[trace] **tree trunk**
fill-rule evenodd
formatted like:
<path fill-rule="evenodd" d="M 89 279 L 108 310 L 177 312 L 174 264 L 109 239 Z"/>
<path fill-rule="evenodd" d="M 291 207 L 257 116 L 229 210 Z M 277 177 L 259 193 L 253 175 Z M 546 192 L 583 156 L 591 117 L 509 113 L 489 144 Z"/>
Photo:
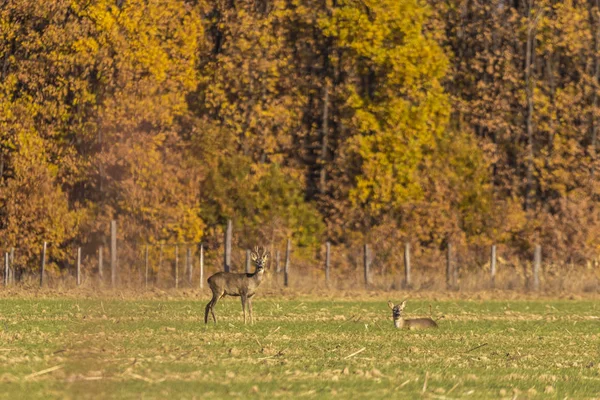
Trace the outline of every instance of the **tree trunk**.
<path fill-rule="evenodd" d="M 528 23 L 527 30 L 526 53 L 525 78 L 526 91 L 527 111 L 526 125 L 527 137 L 526 183 L 525 193 L 524 208 L 527 212 L 531 207 L 531 198 L 534 185 L 533 184 L 534 145 L 534 127 L 533 123 L 534 107 L 534 83 L 532 77 L 532 65 L 534 60 L 535 42 L 535 35 L 536 27 L 539 15 L 536 15 L 536 19 L 532 21 L 532 10 L 533 0 L 529 0 L 528 7 Z"/>
<path fill-rule="evenodd" d="M 595 0 L 589 3 L 588 11 L 589 15 L 589 21 L 592 33 L 592 37 L 594 45 L 594 73 L 592 103 L 592 109 L 590 113 L 591 125 L 590 155 L 592 159 L 591 170 L 592 177 L 594 174 L 596 155 L 596 149 L 598 126 L 596 118 L 598 103 L 598 95 L 600 71 L 600 63 L 598 54 L 600 49 L 600 29 L 598 29 L 599 20 L 598 19 L 598 14 L 600 7 L 600 0 Z"/>
<path fill-rule="evenodd" d="M 329 85 L 327 82 L 324 86 L 323 113 L 322 122 L 322 131 L 320 169 L 320 183 L 319 188 L 321 194 L 325 193 L 326 185 L 326 170 L 327 164 L 329 125 L 328 126 L 329 114 Z"/>

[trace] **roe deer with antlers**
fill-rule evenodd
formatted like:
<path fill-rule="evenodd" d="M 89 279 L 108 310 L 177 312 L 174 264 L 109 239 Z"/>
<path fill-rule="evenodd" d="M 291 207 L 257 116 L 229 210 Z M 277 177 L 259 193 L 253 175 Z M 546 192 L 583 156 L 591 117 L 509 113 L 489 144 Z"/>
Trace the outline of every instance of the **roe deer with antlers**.
<path fill-rule="evenodd" d="M 211 300 L 207 305 L 205 311 L 205 323 L 208 323 L 208 313 L 210 312 L 216 325 L 216 319 L 214 311 L 214 307 L 219 299 L 227 295 L 232 296 L 240 296 L 241 299 L 245 325 L 246 321 L 246 306 L 247 304 L 251 323 L 253 323 L 252 305 L 251 298 L 255 295 L 256 291 L 263 279 L 264 271 L 269 255 L 264 249 L 259 249 L 257 246 L 251 254 L 251 259 L 256 267 L 255 273 L 239 273 L 219 272 L 209 277 L 207 281 L 213 296 Z"/>

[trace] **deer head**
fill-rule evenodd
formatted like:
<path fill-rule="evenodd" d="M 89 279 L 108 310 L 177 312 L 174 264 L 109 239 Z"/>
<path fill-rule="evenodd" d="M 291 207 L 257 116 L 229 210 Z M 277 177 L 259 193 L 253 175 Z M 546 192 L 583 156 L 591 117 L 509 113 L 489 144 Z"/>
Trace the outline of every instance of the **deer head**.
<path fill-rule="evenodd" d="M 390 301 L 388 301 L 388 306 L 393 312 L 393 319 L 396 320 L 402 317 L 402 312 L 404 309 L 406 304 L 406 300 L 405 300 L 400 303 L 396 305 L 394 305 L 394 303 Z"/>
<path fill-rule="evenodd" d="M 266 265 L 269 255 L 269 253 L 264 248 L 260 248 L 257 246 L 251 254 L 251 258 L 252 262 L 256 265 L 257 271 L 260 271 L 264 269 Z"/>

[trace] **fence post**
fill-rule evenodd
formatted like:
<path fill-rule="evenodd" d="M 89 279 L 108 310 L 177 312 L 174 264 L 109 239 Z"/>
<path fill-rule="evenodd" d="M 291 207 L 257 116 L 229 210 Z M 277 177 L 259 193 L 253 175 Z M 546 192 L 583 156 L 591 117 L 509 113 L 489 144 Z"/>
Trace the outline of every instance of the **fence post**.
<path fill-rule="evenodd" d="M 200 289 L 203 289 L 204 285 L 204 253 L 203 244 L 200 244 L 200 258 L 199 262 L 200 274 L 200 281 L 199 286 L 200 284 Z"/>
<path fill-rule="evenodd" d="M 98 269 L 99 279 L 101 283 L 103 280 L 103 246 L 99 246 L 98 251 Z"/>
<path fill-rule="evenodd" d="M 117 221 L 112 219 L 111 224 L 111 287 L 114 289 L 116 285 L 117 275 Z"/>
<path fill-rule="evenodd" d="M 541 248 L 540 244 L 535 246 L 534 258 L 533 281 L 533 287 L 534 291 L 539 291 L 540 287 L 540 279 L 539 275 L 541 267 L 541 259 L 542 257 Z"/>
<path fill-rule="evenodd" d="M 145 247 L 145 288 L 149 287 L 148 286 L 148 280 L 149 262 L 149 249 L 147 244 Z"/>
<path fill-rule="evenodd" d="M 158 274 L 162 269 L 163 251 L 163 244 L 161 243 L 159 247 L 159 259 L 158 270 L 156 271 L 155 278 L 155 285 L 157 284 Z"/>
<path fill-rule="evenodd" d="M 412 284 L 411 279 L 411 269 L 410 248 L 410 243 L 406 241 L 404 251 L 404 263 L 405 269 L 404 273 L 405 277 L 404 282 L 404 287 L 406 288 L 410 288 Z"/>
<path fill-rule="evenodd" d="M 496 253 L 496 245 L 492 245 L 491 249 L 490 270 L 490 283 L 492 288 L 496 287 L 495 286 L 496 270 L 496 258 L 497 260 Z"/>
<path fill-rule="evenodd" d="M 43 248 L 41 254 L 40 276 L 40 287 L 43 287 L 45 270 L 46 254 L 47 247 L 47 243 L 45 240 L 43 243 Z"/>
<path fill-rule="evenodd" d="M 5 252 L 5 260 L 4 279 L 4 286 L 8 286 L 8 282 L 9 264 L 9 252 Z"/>
<path fill-rule="evenodd" d="M 452 283 L 452 271 L 453 267 L 452 262 L 452 246 L 450 242 L 449 241 L 447 245 L 446 276 L 446 280 L 447 288 L 449 289 L 453 288 Z"/>
<path fill-rule="evenodd" d="M 276 272 L 278 275 L 281 271 L 280 260 L 280 252 L 278 249 L 276 252 Z"/>
<path fill-rule="evenodd" d="M 15 282 L 16 269 L 14 261 L 14 256 L 15 248 L 13 247 L 11 247 L 10 252 L 10 271 L 9 276 L 11 284 L 14 284 Z"/>
<path fill-rule="evenodd" d="M 178 246 L 176 243 L 175 248 L 175 287 L 177 290 L 178 286 Z"/>
<path fill-rule="evenodd" d="M 370 259 L 370 252 L 369 245 L 365 243 L 364 246 L 364 255 L 363 259 L 364 269 L 364 277 L 365 287 L 369 287 L 369 279 Z"/>
<path fill-rule="evenodd" d="M 76 280 L 77 286 L 80 286 L 81 282 L 81 247 L 78 247 L 77 250 L 77 255 L 76 274 Z"/>
<path fill-rule="evenodd" d="M 325 269 L 326 283 L 329 284 L 330 280 L 330 243 L 328 240 L 326 243 L 326 250 L 325 265 Z"/>
<path fill-rule="evenodd" d="M 228 218 L 227 225 L 225 234 L 224 253 L 224 272 L 231 272 L 231 255 L 232 225 L 232 221 Z"/>
<path fill-rule="evenodd" d="M 246 264 L 245 271 L 246 273 L 250 273 L 251 261 L 251 254 L 250 250 L 246 250 Z"/>
<path fill-rule="evenodd" d="M 190 286 L 192 286 L 193 276 L 193 261 L 191 253 L 191 249 L 188 247 L 186 251 L 186 256 L 188 276 L 188 282 Z"/>
<path fill-rule="evenodd" d="M 287 242 L 286 250 L 286 254 L 284 270 L 284 286 L 288 288 L 289 282 L 289 266 L 290 262 L 291 244 L 291 239 L 288 239 Z"/>
<path fill-rule="evenodd" d="M 460 262 L 460 257 L 453 254 L 452 271 L 452 283 L 453 287 L 455 290 L 459 290 L 458 279 L 459 268 Z"/>

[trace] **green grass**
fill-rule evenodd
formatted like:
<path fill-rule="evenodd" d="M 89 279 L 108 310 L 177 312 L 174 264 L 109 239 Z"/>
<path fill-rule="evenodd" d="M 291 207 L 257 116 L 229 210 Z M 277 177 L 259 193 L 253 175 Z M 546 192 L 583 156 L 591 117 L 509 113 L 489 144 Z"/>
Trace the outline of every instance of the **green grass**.
<path fill-rule="evenodd" d="M 217 304 L 218 325 L 205 325 L 203 319 L 204 301 L 187 300 L 45 299 L 3 299 L 0 303 L 0 398 L 59 398 L 228 398 L 232 397 L 405 398 L 512 398 L 516 392 L 519 398 L 598 398 L 600 393 L 600 306 L 595 301 L 409 301 L 406 312 L 413 316 L 427 315 L 431 303 L 434 315 L 445 314 L 437 331 L 400 331 L 394 329 L 385 300 L 346 301 L 262 298 L 254 300 L 255 326 L 243 325 L 239 300 L 230 298 Z M 52 367 L 57 370 L 35 376 L 30 375 Z"/>

